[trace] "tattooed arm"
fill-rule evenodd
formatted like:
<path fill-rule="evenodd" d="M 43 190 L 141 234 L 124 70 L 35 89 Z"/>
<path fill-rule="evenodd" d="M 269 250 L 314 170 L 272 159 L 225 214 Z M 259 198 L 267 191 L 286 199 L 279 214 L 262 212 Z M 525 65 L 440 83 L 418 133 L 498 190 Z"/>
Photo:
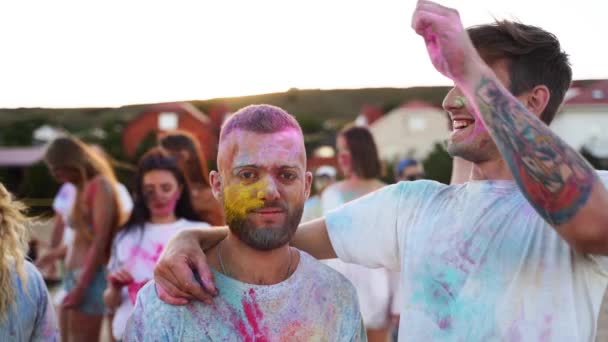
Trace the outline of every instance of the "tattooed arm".
<path fill-rule="evenodd" d="M 475 102 L 478 112 L 499 149 L 519 187 L 530 203 L 543 218 L 557 229 L 560 234 L 574 247 L 584 252 L 604 254 L 608 252 L 608 194 L 594 170 L 577 151 L 570 147 L 536 116 L 532 114 L 502 86 L 493 74 L 486 71 L 477 78 L 477 88 L 465 90 Z"/>
<path fill-rule="evenodd" d="M 474 107 L 477 117 L 482 120 L 496 144 L 510 171 L 524 195 L 540 215 L 555 228 L 561 236 L 579 251 L 589 253 L 608 254 L 608 193 L 597 177 L 596 173 L 579 154 L 556 135 L 540 119 L 530 112 L 503 86 L 494 73 L 483 61 L 475 50 L 462 25 L 457 11 L 426 1 L 420 0 L 417 5 L 412 24 L 417 33 L 424 37 L 431 60 L 437 69 L 454 81 Z"/>

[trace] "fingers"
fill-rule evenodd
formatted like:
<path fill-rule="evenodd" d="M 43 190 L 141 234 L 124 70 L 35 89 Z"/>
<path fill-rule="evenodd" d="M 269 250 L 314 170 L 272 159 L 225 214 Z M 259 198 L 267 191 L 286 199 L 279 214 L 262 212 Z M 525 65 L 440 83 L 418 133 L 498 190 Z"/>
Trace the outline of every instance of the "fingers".
<path fill-rule="evenodd" d="M 457 10 L 451 8 L 445 7 L 431 1 L 419 0 L 417 4 L 416 8 L 412 17 L 412 27 L 420 36 L 429 31 L 429 27 L 436 28 L 436 24 L 446 21 L 460 21 L 459 14 Z"/>
<path fill-rule="evenodd" d="M 182 305 L 188 303 L 190 300 L 195 298 L 200 300 L 209 304 L 212 303 L 212 299 L 211 295 L 206 293 L 198 283 L 194 279 L 192 271 L 188 268 L 189 275 L 183 276 L 176 272 L 173 272 L 173 268 L 160 265 L 155 268 L 155 281 L 158 286 L 157 292 L 162 300 L 171 304 Z M 190 281 L 181 281 L 181 279 L 190 279 Z M 203 291 L 202 295 L 196 291 Z M 194 295 L 198 293 L 198 297 Z"/>
<path fill-rule="evenodd" d="M 165 285 L 170 287 L 166 290 L 159 282 L 155 283 L 155 287 L 157 295 L 162 301 L 172 305 L 185 305 L 189 303 L 189 299 L 177 297 L 168 292 L 172 292 L 179 291 L 169 283 Z"/>
<path fill-rule="evenodd" d="M 416 11 L 422 11 L 436 14 L 445 17 L 449 17 L 454 15 L 458 15 L 458 11 L 452 8 L 446 7 L 434 2 L 425 0 L 419 0 L 416 7 Z"/>
<path fill-rule="evenodd" d="M 207 292 L 204 288 L 202 284 L 198 282 L 196 278 L 195 273 L 189 265 L 191 263 L 183 262 L 176 267 L 172 267 L 170 271 L 173 275 L 173 278 L 175 281 L 171 283 L 176 286 L 180 290 L 195 298 L 208 304 L 212 303 L 213 295 Z"/>
<path fill-rule="evenodd" d="M 205 255 L 202 253 L 194 257 L 195 266 L 194 264 L 195 273 L 194 274 L 197 279 L 196 280 L 204 287 L 206 291 L 214 296 L 216 296 L 218 293 L 214 283 L 214 277 L 207 263 Z"/>

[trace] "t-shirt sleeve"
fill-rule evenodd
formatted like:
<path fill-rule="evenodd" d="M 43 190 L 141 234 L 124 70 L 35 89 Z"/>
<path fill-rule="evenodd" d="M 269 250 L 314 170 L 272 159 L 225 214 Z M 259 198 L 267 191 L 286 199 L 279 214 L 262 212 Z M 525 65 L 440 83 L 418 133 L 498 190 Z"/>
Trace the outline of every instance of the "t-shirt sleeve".
<path fill-rule="evenodd" d="M 53 201 L 52 206 L 54 211 L 60 214 L 64 217 L 68 216 L 73 206 L 75 200 L 76 194 L 76 190 L 75 186 L 70 183 L 64 183 L 59 190 Z"/>
<path fill-rule="evenodd" d="M 132 313 L 126 324 L 123 337 L 123 341 L 127 342 L 134 341 L 178 341 L 183 339 L 181 328 L 180 320 L 182 316 L 176 313 L 180 311 L 180 307 L 175 307 L 168 304 L 164 304 L 157 296 L 154 282 L 150 281 L 138 292 L 136 303 Z"/>
<path fill-rule="evenodd" d="M 36 302 L 36 313 L 35 324 L 31 341 L 60 341 L 60 335 L 56 313 L 51 301 L 50 296 L 41 275 L 32 264 L 28 262 L 26 266 L 28 275 L 28 287 L 32 296 L 35 294 Z"/>
<path fill-rule="evenodd" d="M 117 183 L 117 188 L 118 196 L 121 208 L 123 212 L 130 213 L 132 210 L 134 205 L 130 194 L 126 187 L 121 183 Z"/>
<path fill-rule="evenodd" d="M 399 271 L 402 252 L 400 247 L 405 245 L 406 231 L 415 217 L 415 212 L 420 209 L 421 199 L 426 197 L 430 182 L 424 181 L 402 182 L 387 186 L 348 203 L 326 214 L 325 219 L 331 243 L 337 255 L 342 261 L 361 265 L 373 268 L 382 267 Z"/>

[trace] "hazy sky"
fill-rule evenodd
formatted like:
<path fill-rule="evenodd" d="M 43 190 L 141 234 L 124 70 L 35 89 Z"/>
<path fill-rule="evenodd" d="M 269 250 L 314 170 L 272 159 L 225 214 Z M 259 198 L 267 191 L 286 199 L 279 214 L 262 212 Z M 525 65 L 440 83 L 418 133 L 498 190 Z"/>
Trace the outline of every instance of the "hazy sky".
<path fill-rule="evenodd" d="M 139 103 L 197 99 L 284 91 L 291 87 L 310 88 L 405 87 L 419 85 L 445 85 L 451 83 L 433 69 L 421 39 L 410 28 L 411 15 L 416 2 L 412 0 L 378 0 L 232 1 L 228 0 L 198 1 L 54 1 L 0 0 L 0 108 L 43 106 L 49 107 L 112 106 Z M 608 78 L 608 29 L 604 0 L 559 1 L 546 0 L 445 0 L 441 4 L 458 8 L 465 26 L 491 21 L 493 17 L 513 19 L 540 26 L 556 34 L 571 57 L 575 78 Z"/>

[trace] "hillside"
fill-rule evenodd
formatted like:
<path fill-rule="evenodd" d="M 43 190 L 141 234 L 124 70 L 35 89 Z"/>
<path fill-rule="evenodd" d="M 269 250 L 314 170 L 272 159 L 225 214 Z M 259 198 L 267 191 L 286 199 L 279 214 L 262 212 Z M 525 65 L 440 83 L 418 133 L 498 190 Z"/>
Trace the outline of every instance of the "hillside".
<path fill-rule="evenodd" d="M 412 99 L 420 99 L 438 105 L 447 91 L 447 87 L 416 87 L 412 88 L 378 88 L 323 90 L 315 89 L 307 90 L 291 89 L 286 92 L 237 97 L 189 101 L 204 111 L 212 104 L 224 104 L 233 111 L 249 104 L 266 103 L 282 107 L 299 118 L 306 117 L 342 119 L 350 120 L 356 116 L 363 105 L 372 104 L 388 109 Z M 93 127 L 103 127 L 106 123 L 127 121 L 139 113 L 145 104 L 110 108 L 49 109 L 45 108 L 34 108 L 0 109 L 0 127 L 7 127 L 16 122 L 28 122 L 34 124 L 45 123 L 61 126 L 67 129 L 76 131 Z"/>

